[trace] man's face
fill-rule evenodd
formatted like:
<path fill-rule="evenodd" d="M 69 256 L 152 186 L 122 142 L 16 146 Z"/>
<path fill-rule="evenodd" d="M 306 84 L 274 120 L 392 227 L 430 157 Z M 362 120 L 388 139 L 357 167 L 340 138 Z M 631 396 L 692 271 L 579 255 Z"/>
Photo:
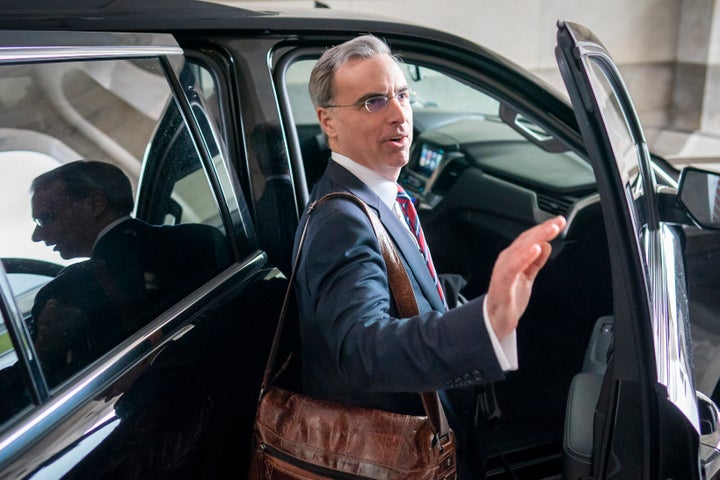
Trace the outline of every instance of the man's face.
<path fill-rule="evenodd" d="M 36 190 L 32 197 L 32 215 L 37 223 L 32 235 L 32 241 L 38 242 L 42 241 L 60 254 L 65 259 L 90 256 L 96 233 L 91 227 L 92 223 L 91 213 L 85 199 L 71 199 L 65 191 L 64 183 L 59 180 L 53 182 L 46 188 Z"/>
<path fill-rule="evenodd" d="M 399 92 L 407 90 L 407 83 L 402 71 L 395 61 L 388 55 L 379 55 L 369 59 L 354 59 L 347 62 L 336 71 L 333 84 L 335 93 L 334 105 L 353 105 L 348 107 L 332 108 L 318 108 L 318 117 L 328 138 L 330 148 L 377 172 L 388 179 L 396 181 L 402 167 L 407 164 L 412 140 L 412 111 L 409 101 L 402 102 L 392 97 L 386 108 L 371 114 L 364 106 L 364 101 L 371 97 L 380 96 L 394 97 Z"/>

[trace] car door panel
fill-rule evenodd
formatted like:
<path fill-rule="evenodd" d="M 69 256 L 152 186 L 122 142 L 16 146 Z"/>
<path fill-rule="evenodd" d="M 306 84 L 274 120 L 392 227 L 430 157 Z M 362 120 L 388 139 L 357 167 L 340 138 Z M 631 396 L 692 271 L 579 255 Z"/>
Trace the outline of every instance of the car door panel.
<path fill-rule="evenodd" d="M 54 478 L 107 478 L 114 477 L 143 479 L 148 477 L 191 478 L 197 475 L 224 476 L 242 466 L 230 453 L 234 448 L 219 440 L 243 430 L 249 436 L 251 427 L 242 411 L 253 407 L 263 372 L 255 358 L 270 346 L 272 322 L 266 321 L 277 313 L 269 300 L 281 298 L 286 283 L 261 267 L 265 259 L 259 257 L 214 286 L 216 300 L 210 303 L 197 297 L 178 305 L 180 313 L 163 318 L 133 338 L 95 368 L 94 372 L 123 373 L 108 385 L 101 375 L 82 392 L 65 389 L 43 408 L 31 414 L 40 432 L 52 425 L 57 434 L 37 440 L 35 431 L 24 432 L 35 464 L 28 464 L 25 456 L 21 462 L 4 464 L 4 472 L 13 475 L 42 472 Z M 238 350 L 234 340 L 249 335 L 257 340 Z M 236 371 L 235 364 L 248 365 L 247 369 Z M 237 412 L 234 422 L 229 420 L 228 412 Z M 79 402 L 85 404 L 81 410 L 72 411 Z M 89 391 L 97 392 L 91 400 L 86 397 Z M 234 381 L 228 383 L 229 374 L 232 369 Z M 211 444 L 214 448 L 197 454 Z"/>

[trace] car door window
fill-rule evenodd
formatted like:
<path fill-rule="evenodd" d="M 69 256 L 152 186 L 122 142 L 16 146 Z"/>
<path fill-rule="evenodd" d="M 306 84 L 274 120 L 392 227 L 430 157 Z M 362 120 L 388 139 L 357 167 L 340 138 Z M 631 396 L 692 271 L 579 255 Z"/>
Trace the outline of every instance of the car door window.
<path fill-rule="evenodd" d="M 673 421 L 701 432 L 695 383 L 683 246 L 685 240 L 676 220 L 661 221 L 660 206 L 664 204 L 659 193 L 670 188 L 659 186 L 656 178 L 659 169 L 653 168 L 642 127 L 617 66 L 597 38 L 586 27 L 568 22 L 558 22 L 556 55 L 589 156 L 595 165 L 604 208 L 609 241 L 613 248 L 612 275 L 615 303 L 612 352 L 604 379 L 596 378 L 599 394 L 596 409 L 585 411 L 581 408 L 567 417 L 573 422 L 583 417 L 584 425 L 593 425 L 594 439 L 604 438 L 600 444 L 590 442 L 595 477 L 603 477 L 620 464 L 618 475 L 637 477 L 645 475 L 646 460 L 664 449 L 664 435 L 653 431 L 660 421 L 665 431 L 679 432 Z M 697 451 L 678 442 L 677 458 L 686 458 L 693 467 L 698 465 Z M 617 396 L 610 391 L 636 392 Z M 655 399 L 638 403 L 636 399 L 642 397 Z M 635 357 L 642 360 L 631 362 L 621 360 Z M 610 425 L 623 425 L 623 429 L 613 429 Z M 674 438 L 668 437 L 668 444 L 674 443 Z"/>
<path fill-rule="evenodd" d="M 157 57 L 134 59 L 55 62 L 0 66 L 0 167 L 3 185 L 0 213 L 4 234 L 0 240 L 0 255 L 11 282 L 15 302 L 32 339 L 48 386 L 55 388 L 128 338 L 232 261 L 227 226 L 216 184 L 229 190 L 223 155 L 211 139 L 198 145 L 187 122 L 194 120 L 184 112 L 166 77 L 168 70 Z M 38 175 L 88 159 L 117 168 L 130 184 L 129 196 L 134 205 L 126 215 L 105 228 L 91 250 L 69 252 L 65 235 L 78 234 L 84 227 L 75 216 L 96 196 L 72 196 L 66 192 L 48 201 L 43 210 L 34 203 L 46 187 L 30 187 Z M 3 397 L 28 398 L 16 392 L 22 375 L 2 384 Z M 7 360 L 13 355 L 12 343 L 5 342 L 0 353 Z M 238 211 L 237 201 L 227 210 Z M 7 419 L 9 410 L 0 414 Z"/>
<path fill-rule="evenodd" d="M 4 314 L 0 311 L 0 391 L 3 393 L 0 396 L 0 425 L 32 404 L 31 397 L 27 384 L 17 373 L 17 369 L 18 355 L 10 336 L 8 329 L 8 321 Z M 24 282 L 17 282 L 16 286 L 24 288 L 20 285 Z"/>

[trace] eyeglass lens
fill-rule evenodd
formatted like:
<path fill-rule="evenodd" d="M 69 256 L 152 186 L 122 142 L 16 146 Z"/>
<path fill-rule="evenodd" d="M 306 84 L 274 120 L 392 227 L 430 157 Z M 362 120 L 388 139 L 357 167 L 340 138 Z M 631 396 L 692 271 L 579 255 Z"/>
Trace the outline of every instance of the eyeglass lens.
<path fill-rule="evenodd" d="M 369 98 L 365 102 L 365 108 L 371 113 L 376 113 L 385 109 L 388 105 L 391 99 L 395 98 L 403 105 L 415 103 L 417 99 L 417 93 L 413 91 L 403 90 L 392 96 L 378 96 Z"/>

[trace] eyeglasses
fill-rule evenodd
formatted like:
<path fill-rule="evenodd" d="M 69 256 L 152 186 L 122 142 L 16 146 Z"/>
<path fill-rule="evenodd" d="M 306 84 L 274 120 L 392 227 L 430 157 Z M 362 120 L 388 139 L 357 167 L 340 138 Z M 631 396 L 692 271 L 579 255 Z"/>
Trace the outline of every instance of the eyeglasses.
<path fill-rule="evenodd" d="M 52 212 L 45 214 L 37 216 L 39 217 L 32 218 L 37 227 L 42 228 L 46 227 L 56 221 L 57 216 L 57 212 Z"/>
<path fill-rule="evenodd" d="M 82 200 L 87 197 L 84 196 L 74 200 L 72 200 L 62 208 L 57 210 L 53 212 L 49 212 L 41 214 L 33 218 L 33 220 L 37 227 L 41 228 L 45 228 L 47 227 L 56 221 L 59 214 Z"/>
<path fill-rule="evenodd" d="M 350 107 L 359 109 L 363 107 L 370 113 L 377 113 L 387 108 L 390 102 L 394 97 L 402 105 L 411 105 L 417 102 L 418 96 L 417 92 L 405 89 L 391 96 L 383 95 L 373 96 L 363 101 L 358 102 L 354 104 L 344 105 L 328 105 L 324 108 L 343 108 Z"/>

